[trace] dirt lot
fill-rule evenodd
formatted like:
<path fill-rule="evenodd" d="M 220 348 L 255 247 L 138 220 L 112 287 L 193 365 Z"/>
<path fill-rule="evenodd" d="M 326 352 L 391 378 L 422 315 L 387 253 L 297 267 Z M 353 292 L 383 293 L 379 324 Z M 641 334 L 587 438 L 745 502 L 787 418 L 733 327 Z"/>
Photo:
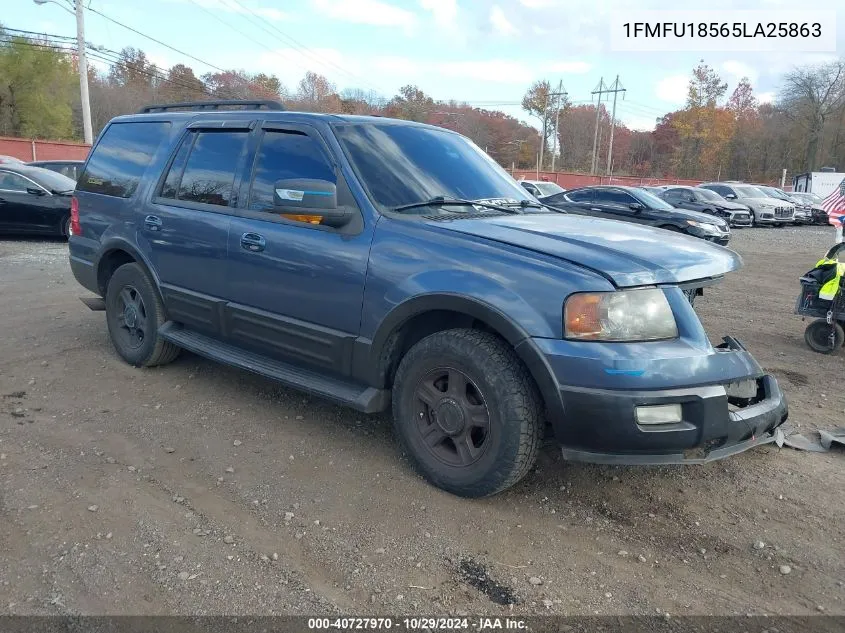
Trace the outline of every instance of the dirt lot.
<path fill-rule="evenodd" d="M 766 446 L 708 466 L 647 468 L 601 467 L 565 464 L 551 445 L 543 452 L 536 471 L 509 492 L 481 501 L 458 500 L 423 483 L 398 456 L 387 417 L 373 418 L 307 398 L 262 379 L 185 354 L 165 369 L 135 370 L 118 359 L 108 340 L 103 313 L 90 312 L 77 298 L 85 293 L 71 278 L 63 242 L 0 240 L 0 612 L 19 614 L 308 613 L 406 614 L 527 613 L 606 614 L 767 614 L 845 613 L 845 542 L 842 515 L 845 496 L 845 451 L 818 455 Z M 809 269 L 832 241 L 830 229 L 736 230 L 733 247 L 744 256 L 746 267 L 696 303 L 713 340 L 727 333 L 737 336 L 780 381 L 791 402 L 791 420 L 803 429 L 841 424 L 845 416 L 845 351 L 829 358 L 809 351 L 802 338 L 804 324 L 792 312 L 799 275 Z"/>

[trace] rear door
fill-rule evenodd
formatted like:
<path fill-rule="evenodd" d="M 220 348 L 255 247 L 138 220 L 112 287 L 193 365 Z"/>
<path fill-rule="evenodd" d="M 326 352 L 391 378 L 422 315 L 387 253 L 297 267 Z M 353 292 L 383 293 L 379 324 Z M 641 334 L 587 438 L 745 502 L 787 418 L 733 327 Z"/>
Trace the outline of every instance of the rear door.
<path fill-rule="evenodd" d="M 227 292 L 226 270 L 229 227 L 238 201 L 237 193 L 247 154 L 247 148 L 253 124 L 249 121 L 230 121 L 226 122 L 204 121 L 193 124 L 187 129 L 164 171 L 150 204 L 139 211 L 139 241 L 158 272 L 164 300 L 170 317 L 195 329 L 216 336 L 223 336 L 223 309 Z"/>
<path fill-rule="evenodd" d="M 359 332 L 365 279 L 373 228 L 364 224 L 362 216 L 328 147 L 316 129 L 311 126 L 268 122 L 262 126 L 250 176 L 242 188 L 240 216 L 232 219 L 229 237 L 229 276 L 228 335 L 239 344 L 273 356 L 307 364 L 340 374 L 349 374 L 352 342 Z M 338 204 L 353 207 L 355 212 L 350 224 L 337 228 L 314 224 L 312 218 L 280 215 L 273 206 L 274 181 L 290 178 L 320 179 L 336 183 Z"/>

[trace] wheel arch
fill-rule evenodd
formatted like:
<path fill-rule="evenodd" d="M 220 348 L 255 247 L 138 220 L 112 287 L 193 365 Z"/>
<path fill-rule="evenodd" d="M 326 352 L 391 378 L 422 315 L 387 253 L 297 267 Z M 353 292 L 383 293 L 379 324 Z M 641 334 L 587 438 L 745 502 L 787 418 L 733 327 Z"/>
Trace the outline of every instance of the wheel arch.
<path fill-rule="evenodd" d="M 495 307 L 478 300 L 451 293 L 434 293 L 415 297 L 396 306 L 382 322 L 367 349 L 355 354 L 356 374 L 368 377 L 369 384 L 381 388 L 390 388 L 397 368 L 402 358 L 413 345 L 424 337 L 439 331 L 464 327 L 485 330 L 497 335 L 512 347 L 531 375 L 541 394 L 546 408 L 551 415 L 562 416 L 563 409 L 559 387 L 550 367 L 537 347 L 524 329 Z"/>
<path fill-rule="evenodd" d="M 115 270 L 125 263 L 138 263 L 150 277 L 157 292 L 161 295 L 158 277 L 149 263 L 139 250 L 127 241 L 120 239 L 112 239 L 105 243 L 102 248 L 96 264 L 96 277 L 101 296 L 105 296 L 108 282 Z"/>

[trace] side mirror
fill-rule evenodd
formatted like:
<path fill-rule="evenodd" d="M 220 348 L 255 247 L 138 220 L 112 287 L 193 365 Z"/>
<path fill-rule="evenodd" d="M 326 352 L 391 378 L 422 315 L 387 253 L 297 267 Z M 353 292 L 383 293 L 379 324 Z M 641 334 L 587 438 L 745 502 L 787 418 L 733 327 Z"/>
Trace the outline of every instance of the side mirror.
<path fill-rule="evenodd" d="M 45 195 L 46 192 L 42 189 L 35 187 L 29 187 L 25 190 L 28 194 L 37 196 L 41 196 Z"/>
<path fill-rule="evenodd" d="M 342 226 L 351 216 L 351 210 L 344 207 L 338 207 L 335 183 L 326 180 L 297 178 L 279 180 L 274 183 L 274 205 L 277 211 L 283 214 L 289 214 L 303 216 L 313 216 L 321 219 L 321 224 L 331 226 Z"/>
<path fill-rule="evenodd" d="M 736 195 L 732 193 L 729 193 L 724 196 L 726 200 L 735 200 L 737 196 Z"/>
<path fill-rule="evenodd" d="M 634 211 L 637 212 L 642 211 L 645 207 L 641 203 L 635 202 L 634 203 L 630 203 L 629 207 Z"/>

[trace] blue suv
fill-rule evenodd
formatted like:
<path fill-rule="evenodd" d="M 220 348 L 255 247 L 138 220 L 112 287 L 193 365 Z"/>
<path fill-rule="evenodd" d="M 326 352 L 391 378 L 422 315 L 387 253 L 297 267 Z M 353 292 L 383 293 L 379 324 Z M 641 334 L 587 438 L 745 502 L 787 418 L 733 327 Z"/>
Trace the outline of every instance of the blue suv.
<path fill-rule="evenodd" d="M 99 136 L 80 177 L 72 206 L 70 265 L 80 284 L 100 297 L 86 300 L 90 307 L 105 310 L 109 335 L 120 357 L 136 367 L 172 362 L 182 348 L 370 414 L 391 408 L 400 445 L 421 474 L 436 486 L 467 498 L 492 495 L 514 484 L 531 469 L 545 432 L 552 431 L 566 459 L 616 464 L 702 463 L 773 440 L 788 408 L 776 382 L 734 338 L 712 347 L 691 302 L 707 286 L 742 264 L 736 252 L 691 237 L 613 220 L 589 218 L 542 206 L 468 138 L 437 127 L 386 118 L 287 112 L 274 102 L 207 102 L 146 107 L 140 114 L 114 118 Z"/>

